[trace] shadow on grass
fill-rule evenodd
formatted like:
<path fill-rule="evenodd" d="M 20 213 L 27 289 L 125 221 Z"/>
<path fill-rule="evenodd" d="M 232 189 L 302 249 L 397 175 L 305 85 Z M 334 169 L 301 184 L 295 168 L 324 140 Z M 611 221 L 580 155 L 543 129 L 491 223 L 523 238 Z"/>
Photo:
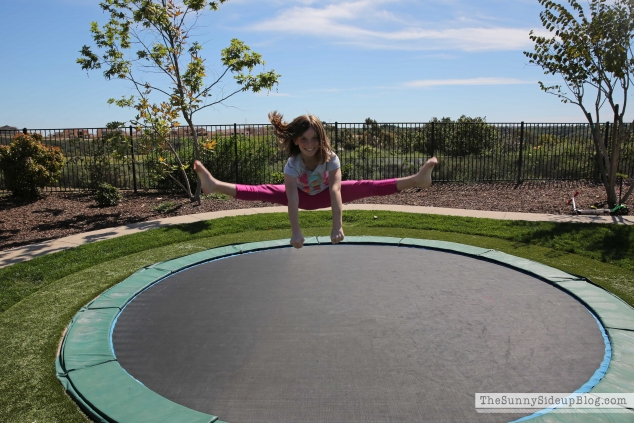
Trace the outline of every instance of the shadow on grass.
<path fill-rule="evenodd" d="M 539 223 L 518 221 L 511 223 L 513 227 L 522 228 L 521 236 L 517 240 L 526 244 L 540 245 L 551 248 L 555 251 L 585 255 L 607 263 L 614 263 L 629 270 L 634 270 L 634 230 L 631 226 L 569 223 Z"/>
<path fill-rule="evenodd" d="M 214 221 L 202 221 L 191 223 L 175 225 L 169 226 L 164 228 L 165 233 L 175 232 L 184 233 L 191 235 L 196 235 L 210 230 L 214 228 Z"/>

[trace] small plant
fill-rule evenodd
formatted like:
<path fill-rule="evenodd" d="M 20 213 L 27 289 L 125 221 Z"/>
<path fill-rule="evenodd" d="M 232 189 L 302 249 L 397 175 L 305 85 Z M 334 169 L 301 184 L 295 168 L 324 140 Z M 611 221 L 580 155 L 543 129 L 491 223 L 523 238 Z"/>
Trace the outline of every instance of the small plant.
<path fill-rule="evenodd" d="M 280 185 L 285 183 L 284 173 L 282 172 L 272 172 L 270 175 L 270 183 L 273 184 Z"/>
<path fill-rule="evenodd" d="M 118 205 L 119 201 L 121 200 L 122 196 L 119 189 L 107 183 L 100 183 L 97 187 L 95 197 L 99 207 L 109 207 Z"/>
<path fill-rule="evenodd" d="M 91 191 L 95 192 L 100 183 L 104 183 L 111 182 L 115 177 L 114 173 L 115 169 L 111 162 L 113 158 L 123 161 L 124 163 L 128 162 L 128 158 L 127 154 L 130 149 L 131 140 L 123 133 L 123 122 L 111 122 L 106 125 L 107 131 L 101 136 L 84 141 L 89 148 L 87 149 L 86 166 L 88 173 L 88 179 L 87 183 L 88 187 Z"/>
<path fill-rule="evenodd" d="M 3 173 L 6 188 L 18 197 L 35 197 L 39 195 L 40 189 L 55 182 L 60 175 L 64 162 L 64 156 L 59 148 L 46 146 L 41 143 L 43 137 L 39 134 L 17 134 L 10 146 L 0 146 L 0 169 Z"/>
<path fill-rule="evenodd" d="M 355 173 L 355 165 L 349 163 L 341 166 L 342 180 L 350 180 L 354 179 Z"/>
<path fill-rule="evenodd" d="M 152 208 L 153 211 L 160 213 L 166 213 L 176 208 L 176 204 L 177 203 L 169 201 L 171 202 L 166 202 Z"/>
<path fill-rule="evenodd" d="M 220 193 L 213 193 L 209 194 L 203 194 L 202 197 L 204 199 L 213 199 L 223 201 L 229 200 L 231 197 L 228 195 Z"/>

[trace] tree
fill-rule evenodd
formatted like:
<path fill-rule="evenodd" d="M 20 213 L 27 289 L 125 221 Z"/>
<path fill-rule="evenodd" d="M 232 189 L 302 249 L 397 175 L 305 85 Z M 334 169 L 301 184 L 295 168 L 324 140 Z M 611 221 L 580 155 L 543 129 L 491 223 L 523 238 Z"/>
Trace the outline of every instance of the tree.
<path fill-rule="evenodd" d="M 202 47 L 197 41 L 189 41 L 196 23 L 207 7 L 215 11 L 224 0 L 215 1 L 195 0 L 105 0 L 100 3 L 101 8 L 110 15 L 110 20 L 101 29 L 95 21 L 91 25 L 92 37 L 102 56 L 95 55 L 89 46 L 84 45 L 80 52 L 81 56 L 77 61 L 85 71 L 105 68 L 103 74 L 106 79 L 118 78 L 131 82 L 138 95 L 116 100 L 111 98 L 108 102 L 123 107 L 131 107 L 137 110 L 137 116 L 130 122 L 139 128 L 144 127 L 140 142 L 147 151 L 158 151 L 160 155 L 169 154 L 175 159 L 175 166 L 181 175 L 180 180 L 173 175 L 173 168 L 165 164 L 165 175 L 173 179 L 193 201 L 200 201 L 201 184 L 199 179 L 193 194 L 186 172 L 189 165 L 182 162 L 170 136 L 170 129 L 179 126 L 178 118 L 182 116 L 189 128 L 188 135 L 192 138 L 195 158 L 200 160 L 201 135 L 193 123 L 194 114 L 202 109 L 220 104 L 239 92 L 270 90 L 277 84 L 280 76 L 272 70 L 253 75 L 252 71 L 256 66 L 265 64 L 260 54 L 251 51 L 249 47 L 238 39 L 233 39 L 228 47 L 221 51 L 222 70 L 210 81 L 206 81 L 208 71 L 200 54 Z M 237 87 L 225 93 L 218 83 L 229 73 L 233 73 Z M 150 96 L 153 92 L 164 97 L 159 104 L 151 103 Z M 157 74 L 167 79 L 160 82 Z M 134 46 L 136 53 L 129 52 Z M 211 141 L 204 145 L 214 145 Z"/>
<path fill-rule="evenodd" d="M 434 117 L 422 128 L 422 140 L 425 144 L 419 141 L 418 148 L 419 151 L 428 151 L 431 153 L 439 152 L 455 157 L 484 154 L 492 148 L 498 136 L 498 129 L 494 126 L 486 123 L 486 117 L 470 117 L 462 115 L 455 121 L 448 117 L 444 117 L 441 119 Z"/>
<path fill-rule="evenodd" d="M 365 120 L 363 127 L 363 132 L 360 140 L 362 145 L 367 145 L 376 148 L 386 148 L 393 149 L 395 145 L 395 137 L 393 127 L 391 131 L 384 125 L 379 125 L 377 121 L 368 117 Z"/>
<path fill-rule="evenodd" d="M 601 180 L 606 190 L 608 204 L 611 208 L 617 204 L 616 183 L 622 143 L 630 137 L 633 125 L 625 125 L 624 119 L 627 103 L 627 97 L 634 69 L 634 60 L 631 43 L 634 33 L 634 0 L 616 0 L 610 5 L 604 0 L 589 0 L 589 18 L 582 6 L 575 0 L 568 0 L 570 11 L 564 5 L 548 0 L 537 0 L 546 9 L 540 13 L 542 25 L 555 35 L 549 38 L 530 32 L 530 39 L 535 43 L 534 52 L 524 52 L 530 62 L 543 68 L 545 74 L 559 75 L 564 81 L 564 85 L 547 86 L 539 81 L 540 89 L 559 98 L 562 102 L 576 104 L 581 108 L 590 125 Z M 601 109 L 606 104 L 611 108 L 613 119 L 611 142 L 607 146 L 601 133 L 600 118 Z M 594 99 L 594 116 L 585 104 L 587 92 Z M 633 183 L 623 198 L 624 203 L 634 189 Z M 622 108 L 617 102 L 622 101 Z"/>

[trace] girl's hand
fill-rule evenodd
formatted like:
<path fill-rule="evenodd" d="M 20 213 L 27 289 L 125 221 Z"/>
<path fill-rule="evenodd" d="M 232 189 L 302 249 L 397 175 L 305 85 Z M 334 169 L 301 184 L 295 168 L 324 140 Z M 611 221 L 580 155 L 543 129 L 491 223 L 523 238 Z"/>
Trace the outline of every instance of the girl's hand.
<path fill-rule="evenodd" d="M 302 248 L 305 240 L 303 236 L 301 231 L 297 231 L 299 232 L 293 232 L 292 234 L 291 241 L 291 245 L 296 248 Z"/>
<path fill-rule="evenodd" d="M 338 168 L 329 172 L 330 190 L 332 214 L 332 222 L 331 241 L 334 245 L 340 242 L 344 239 L 344 233 L 342 227 L 342 209 L 341 186 L 341 169 Z"/>
<path fill-rule="evenodd" d="M 331 241 L 334 245 L 338 243 L 344 239 L 344 233 L 342 227 L 337 228 L 333 228 L 331 232 Z"/>

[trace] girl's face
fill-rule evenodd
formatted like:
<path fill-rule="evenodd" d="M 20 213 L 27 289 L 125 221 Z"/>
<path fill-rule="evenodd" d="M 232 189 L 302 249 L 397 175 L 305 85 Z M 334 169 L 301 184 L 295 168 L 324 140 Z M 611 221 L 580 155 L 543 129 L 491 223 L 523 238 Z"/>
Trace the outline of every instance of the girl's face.
<path fill-rule="evenodd" d="M 300 136 L 294 140 L 295 145 L 299 146 L 302 158 L 310 158 L 315 156 L 318 152 L 320 144 L 320 140 L 318 136 L 316 131 L 311 127 L 305 132 Z"/>

